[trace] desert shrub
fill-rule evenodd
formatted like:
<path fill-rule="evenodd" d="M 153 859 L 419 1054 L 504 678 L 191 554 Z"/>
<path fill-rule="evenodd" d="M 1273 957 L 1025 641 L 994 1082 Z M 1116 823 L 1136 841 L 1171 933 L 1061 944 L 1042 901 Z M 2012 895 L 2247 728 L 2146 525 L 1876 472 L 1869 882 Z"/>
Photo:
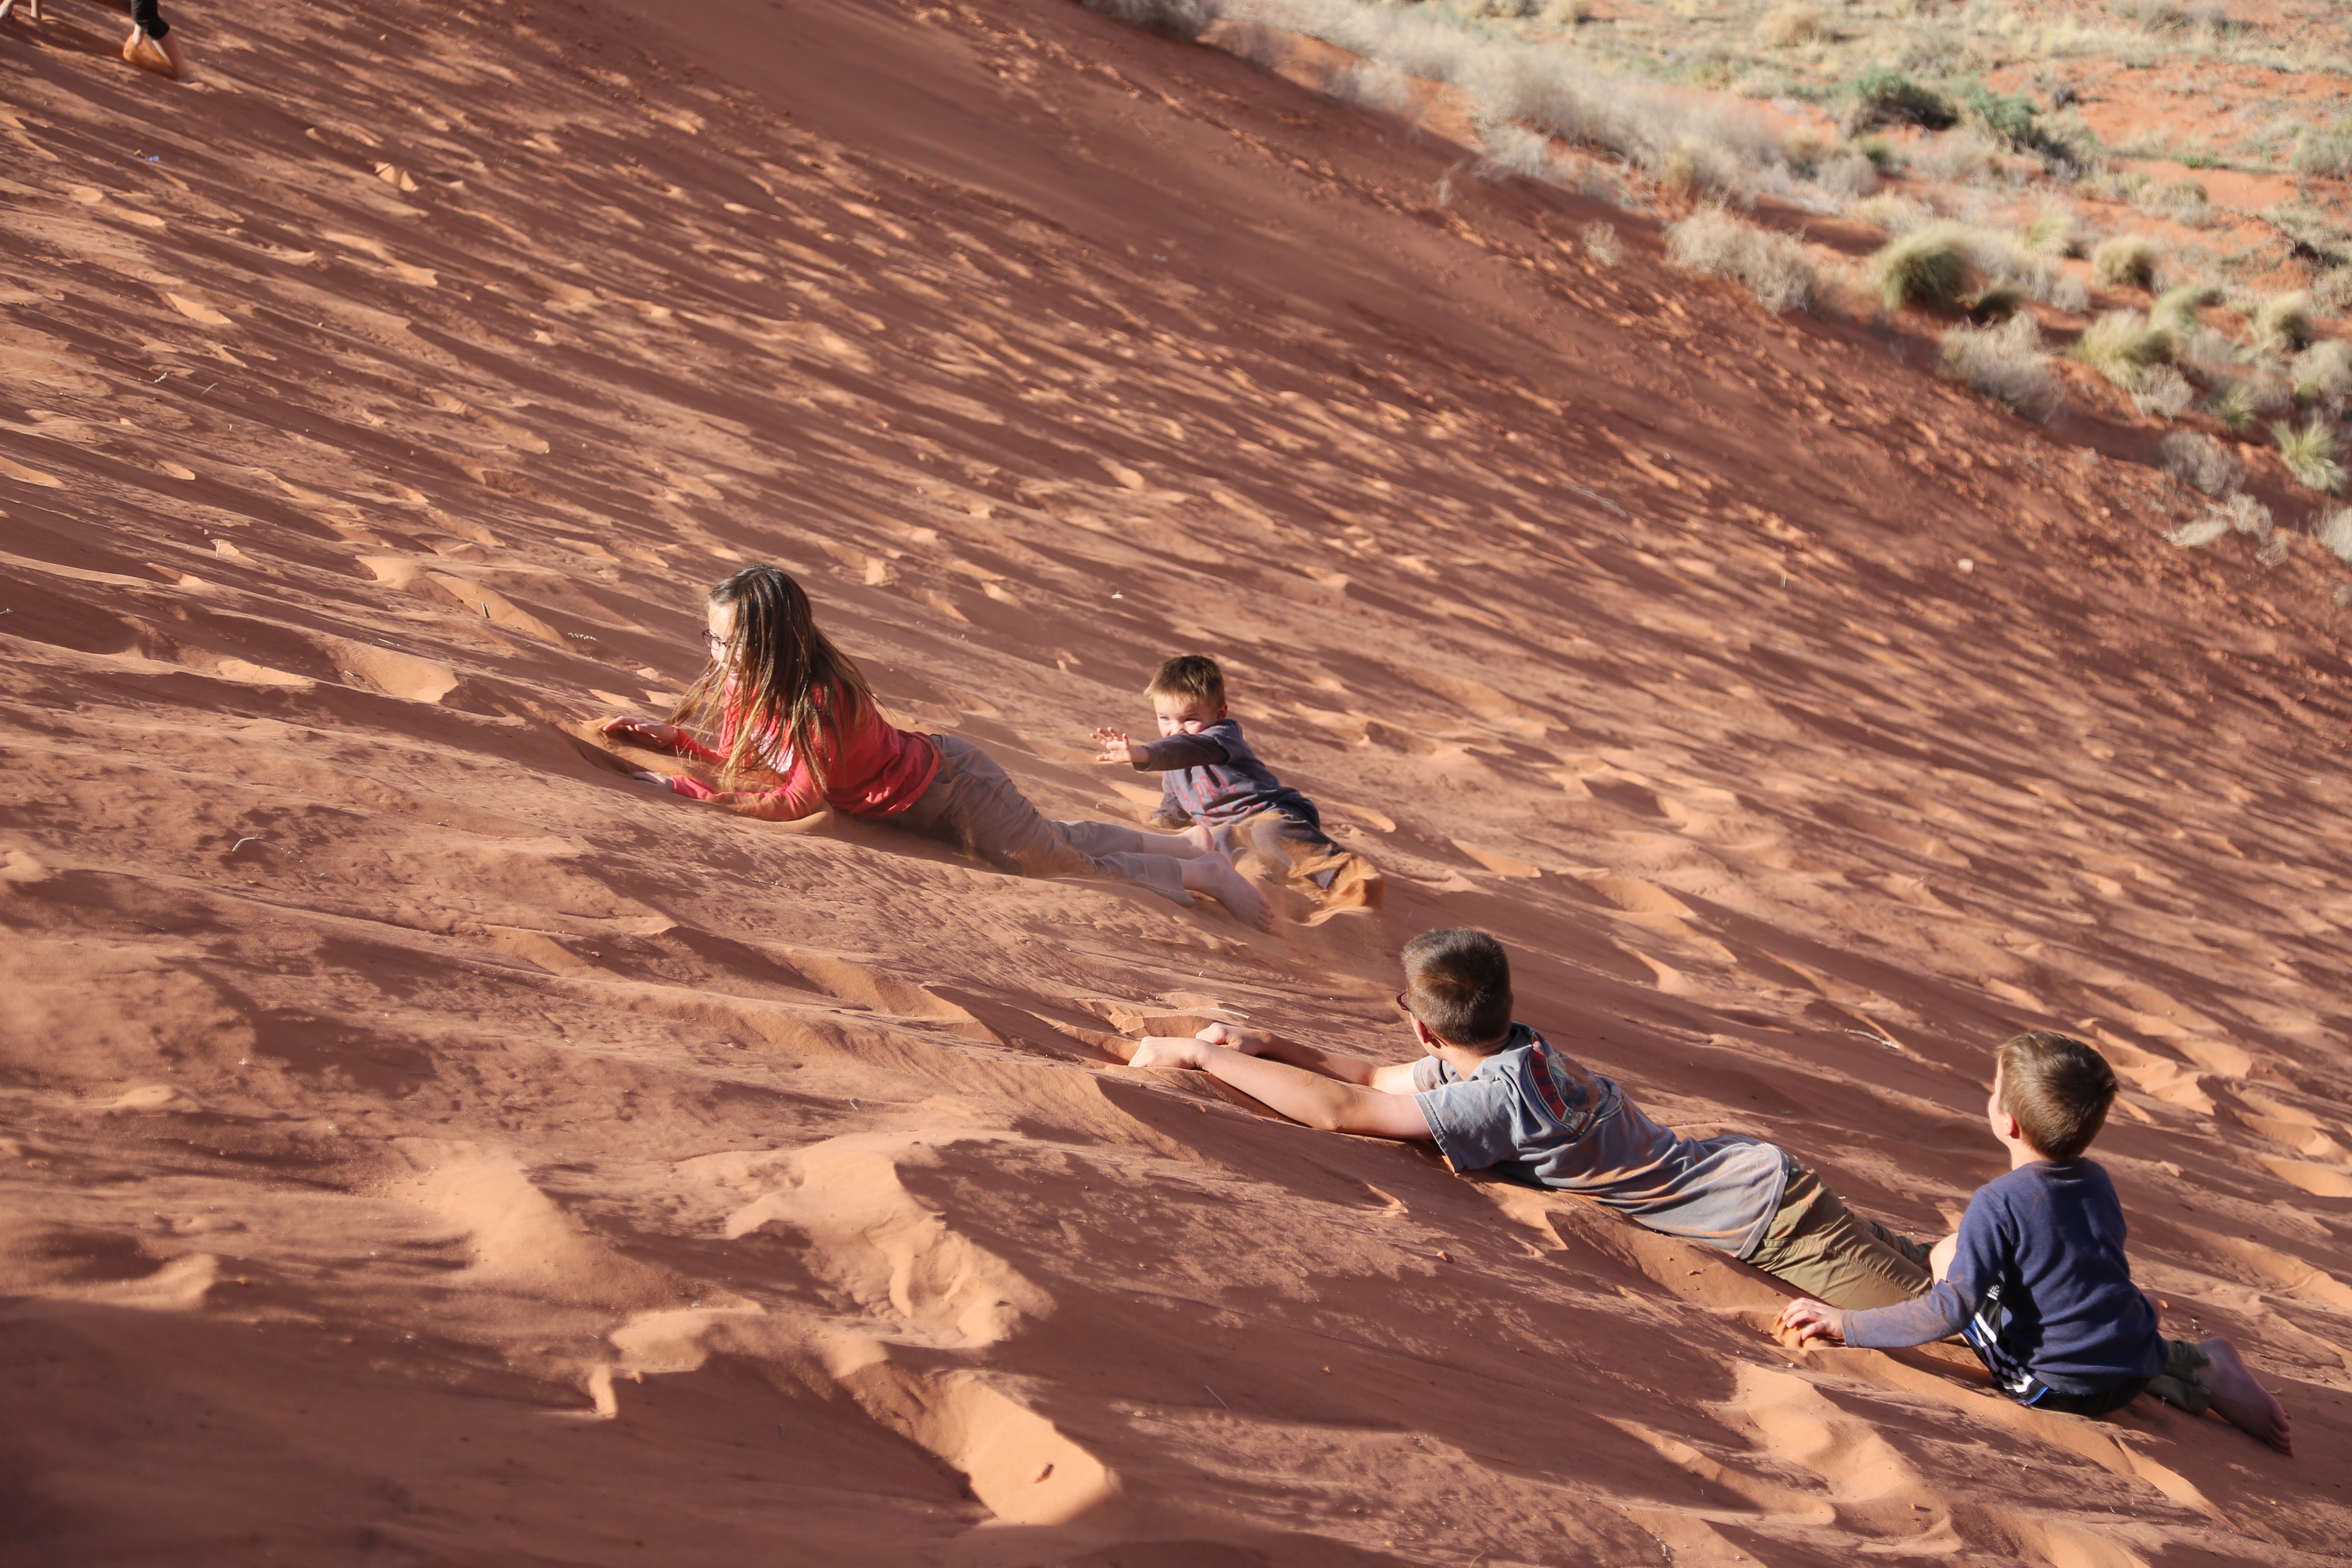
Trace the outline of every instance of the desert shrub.
<path fill-rule="evenodd" d="M 2190 431 L 2176 431 L 2167 434 L 2158 444 L 2159 468 L 2208 496 L 2221 497 L 2234 491 L 2242 479 L 2242 468 L 2219 442 L 2207 436 Z"/>
<path fill-rule="evenodd" d="M 2200 323 L 2197 312 L 2204 307 L 2220 301 L 2221 291 L 2212 286 L 2200 283 L 2187 283 L 2167 289 L 2152 304 L 2149 313 L 2150 325 L 2172 336 L 2178 348 L 2185 348 L 2198 330 Z"/>
<path fill-rule="evenodd" d="M 2150 327 L 2143 315 L 2130 310 L 2116 310 L 2104 315 L 2084 330 L 2072 350 L 2074 357 L 2127 393 L 2138 390 L 2150 369 L 2168 359 L 2172 347 L 2167 335 Z"/>
<path fill-rule="evenodd" d="M 2092 280 L 2100 287 L 2112 287 L 2127 284 L 2153 290 L 2161 257 L 2159 246 L 2142 236 L 2116 236 L 2099 245 L 2092 258 Z"/>
<path fill-rule="evenodd" d="M 2063 396 L 2063 384 L 2041 346 L 2040 328 L 2029 315 L 2017 315 L 1994 326 L 1955 328 L 1942 338 L 1939 374 L 1964 384 L 2020 416 L 2044 423 L 2056 412 Z"/>
<path fill-rule="evenodd" d="M 1865 135 L 1855 139 L 1852 143 L 1853 150 L 1870 162 L 1874 171 L 1882 176 L 1891 175 L 1900 169 L 1903 161 L 1895 146 L 1883 137 Z"/>
<path fill-rule="evenodd" d="M 2060 310 L 2077 314 L 2086 311 L 2090 305 L 2088 288 L 2083 278 L 2067 273 L 2054 282 L 2049 297 L 2051 303 Z"/>
<path fill-rule="evenodd" d="M 1590 20 L 1592 15 L 1591 0 L 1548 0 L 1540 14 L 1543 20 L 1556 27 L 1571 28 Z"/>
<path fill-rule="evenodd" d="M 2231 521 L 2227 515 L 2212 511 L 2202 518 L 2190 521 L 2165 533 L 2166 540 L 2176 546 L 2192 548 L 2209 545 L 2228 535 L 2231 531 Z"/>
<path fill-rule="evenodd" d="M 1812 178 L 1822 190 L 1832 195 L 1851 199 L 1864 197 L 1876 188 L 1879 175 L 1876 163 L 1849 146 L 1823 162 L 1814 170 Z"/>
<path fill-rule="evenodd" d="M 2291 352 L 2310 344 L 2313 335 L 2309 297 L 2299 291 L 2273 296 L 2262 301 L 2252 316 L 2252 336 L 2257 347 L 2276 352 Z"/>
<path fill-rule="evenodd" d="M 2300 403 L 2340 405 L 2352 391 L 2352 349 L 2340 340 L 2327 339 L 2315 342 L 2296 355 L 2288 369 L 2294 398 Z"/>
<path fill-rule="evenodd" d="M 2074 214 L 2066 208 L 2053 205 L 2044 208 L 2023 231 L 2020 240 L 2025 248 L 2042 255 L 2063 258 L 2079 253 L 2080 244 Z"/>
<path fill-rule="evenodd" d="M 2250 434 L 2261 417 L 2284 407 L 2287 400 L 2284 389 L 2275 382 L 2260 374 L 2231 380 L 2217 387 L 2207 402 L 2211 412 L 2232 434 Z"/>
<path fill-rule="evenodd" d="M 1769 47 L 1789 48 L 1817 41 L 1822 37 L 1827 30 L 1822 14 L 1817 6 L 1804 4 L 1789 4 L 1771 11 L 1763 18 L 1759 30 L 1760 40 Z"/>
<path fill-rule="evenodd" d="M 2193 0 L 2185 9 L 2184 19 L 2188 26 L 2212 38 L 2223 37 L 2230 30 L 2225 0 Z"/>
<path fill-rule="evenodd" d="M 1980 289 L 1966 307 L 1971 321 L 1980 325 L 2008 320 L 2015 316 L 2029 298 L 2026 289 L 2017 283 L 2002 281 L 1993 283 Z"/>
<path fill-rule="evenodd" d="M 1958 122 L 1959 113 L 1948 100 L 1894 68 L 1881 66 L 1864 70 L 1848 85 L 1849 106 L 1843 120 L 1848 135 L 1874 126 L 1908 123 L 1930 130 L 1944 130 Z"/>
<path fill-rule="evenodd" d="M 2177 30 L 2185 25 L 2186 14 L 2182 0 L 2137 0 L 2126 12 L 2144 31 L 2163 32 Z"/>
<path fill-rule="evenodd" d="M 1719 207 L 1706 207 L 1665 229 L 1668 258 L 1674 265 L 1696 273 L 1739 281 L 1770 312 L 1803 308 L 1809 303 L 1816 281 L 1801 241 L 1746 221 Z"/>
<path fill-rule="evenodd" d="M 1597 263 L 1604 267 L 1614 268 L 1622 261 L 1622 249 L 1617 232 L 1612 225 L 1598 220 L 1585 225 L 1580 234 L 1588 255 Z"/>
<path fill-rule="evenodd" d="M 1895 237 L 1872 257 L 1868 274 L 1881 291 L 1886 309 L 1894 311 L 1907 303 L 1947 309 L 1956 302 L 1966 284 L 1968 268 L 1968 233 L 1957 224 L 1937 223 Z"/>
<path fill-rule="evenodd" d="M 1484 178 L 1496 179 L 1514 174 L 1528 178 L 1549 180 L 1555 177 L 1549 139 L 1531 132 L 1513 121 L 1479 120 L 1473 122 L 1480 158 L 1475 172 Z"/>
<path fill-rule="evenodd" d="M 1119 21 L 1190 42 L 1219 17 L 1221 8 L 1214 0 L 1084 0 L 1089 8 Z"/>
<path fill-rule="evenodd" d="M 2312 531 L 2321 546 L 2347 563 L 2352 563 L 2352 507 L 2334 507 L 2326 510 L 2315 523 Z"/>
<path fill-rule="evenodd" d="M 2352 126 L 2340 120 L 2330 127 L 2307 127 L 2298 137 L 2291 157 L 2291 165 L 2296 173 L 2341 178 L 2352 174 Z"/>
<path fill-rule="evenodd" d="M 2352 266 L 2338 266 L 2320 275 L 2308 290 L 2315 310 L 2329 314 L 2342 314 L 2352 302 Z"/>
<path fill-rule="evenodd" d="M 2170 365 L 2158 365 L 2144 373 L 2140 384 L 2130 395 L 2134 405 L 2140 413 L 2168 419 L 2176 418 L 2195 402 L 2195 390 L 2186 377 Z"/>
<path fill-rule="evenodd" d="M 2339 461 L 2340 445 L 2330 425 L 2316 416 L 2299 428 L 2283 420 L 2273 423 L 2272 434 L 2289 473 L 2305 488 L 2333 494 L 2341 490 L 2346 474 Z"/>
<path fill-rule="evenodd" d="M 1971 83 L 1958 94 L 1958 105 L 1968 119 L 2000 144 L 2018 152 L 2040 152 L 2044 144 L 2031 100 L 2023 95 L 1999 95 L 1979 83 Z"/>
<path fill-rule="evenodd" d="M 2258 540 L 2267 539 L 2273 531 L 2273 519 L 2269 508 L 2251 494 L 2240 492 L 2227 497 L 2220 509 L 2221 514 L 2233 531 L 2249 534 Z"/>
<path fill-rule="evenodd" d="M 1935 221 L 1935 215 L 1925 204 L 1913 197 L 1897 193 L 1882 193 L 1857 202 L 1849 210 L 1846 216 L 1897 235 L 1923 227 Z"/>

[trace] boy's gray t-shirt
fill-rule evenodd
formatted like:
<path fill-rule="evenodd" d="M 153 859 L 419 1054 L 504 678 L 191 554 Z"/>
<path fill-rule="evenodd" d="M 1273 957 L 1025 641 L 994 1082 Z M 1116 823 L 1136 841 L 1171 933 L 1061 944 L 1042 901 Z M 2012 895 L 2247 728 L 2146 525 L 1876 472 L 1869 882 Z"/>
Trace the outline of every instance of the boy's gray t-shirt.
<path fill-rule="evenodd" d="M 1415 1068 L 1416 1096 L 1441 1150 L 1458 1171 L 1494 1168 L 1517 1179 L 1592 1198 L 1651 1228 L 1745 1258 L 1761 1243 L 1782 1197 L 1789 1163 L 1781 1150 L 1768 1142 L 1729 1135 L 1703 1140 L 1684 1137 L 1653 1121 L 1626 1098 L 1617 1084 L 1563 1057 L 1527 1026 L 1515 1024 L 1510 1043 L 1465 1079 L 1437 1057 L 1424 1058 Z"/>

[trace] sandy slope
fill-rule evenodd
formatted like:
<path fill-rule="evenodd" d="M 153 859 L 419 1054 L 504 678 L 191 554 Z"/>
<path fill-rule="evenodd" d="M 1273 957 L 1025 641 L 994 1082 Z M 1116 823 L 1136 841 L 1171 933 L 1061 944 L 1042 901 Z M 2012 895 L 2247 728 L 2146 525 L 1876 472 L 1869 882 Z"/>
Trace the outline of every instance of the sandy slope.
<path fill-rule="evenodd" d="M 656 5 L 222 6 L 188 29 L 206 85 L 173 89 L 110 63 L 110 16 L 65 8 L 0 40 L 7 249 L 0 449 L 0 1560 L 11 1563 L 1840 1563 L 1910 1556 L 2082 1567 L 2334 1561 L 2352 1532 L 2352 1140 L 2346 1055 L 2345 666 L 2329 571 L 2163 545 L 2186 504 L 2126 433 L 2082 416 L 2044 436 L 1927 378 L 1919 344 L 1851 323 L 1779 320 L 1663 268 L 1648 226 L 1550 190 L 1441 178 L 1460 153 L 1053 0 L 903 9 L 874 0 Z M 1778 1353 L 1761 1277 L 1560 1200 L 1453 1177 L 1420 1153 L 1278 1124 L 1210 1087 L 1118 1067 L 1118 1035 L 1241 1014 L 1318 1039 L 1398 1050 L 1389 953 L 1412 930 L 1467 921 L 1513 943 L 1528 1016 L 1678 1121 L 1769 1133 L 1878 1215 L 1932 1231 L 1997 1167 L 1978 1119 L 1990 1044 L 2027 1022 L 2096 1037 L 2133 1085 L 2103 1145 L 2170 1331 L 2232 1333 L 2296 1415 L 2300 1458 L 2150 1405 L 2102 1423 L 2017 1411 L 1954 1352 Z M 691 674 L 700 588 L 749 559 L 800 570 L 900 714 L 982 742 L 1054 811 L 1131 814 L 1137 787 L 1085 762 L 1086 730 L 1149 717 L 1133 689 L 1168 651 L 1217 651 L 1263 750 L 1391 875 L 1390 907 L 1259 934 L 1111 887 L 1016 882 L 877 828 L 752 825 L 639 792 L 581 736 L 596 715 L 651 708 Z M 1607 216 L 1628 238 L 1619 270 L 1555 242 Z"/>

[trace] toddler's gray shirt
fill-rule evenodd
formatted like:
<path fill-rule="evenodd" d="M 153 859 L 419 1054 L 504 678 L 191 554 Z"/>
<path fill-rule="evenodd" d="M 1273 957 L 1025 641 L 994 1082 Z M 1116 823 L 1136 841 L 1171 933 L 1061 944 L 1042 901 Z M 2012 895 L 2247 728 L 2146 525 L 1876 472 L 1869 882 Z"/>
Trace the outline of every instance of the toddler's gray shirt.
<path fill-rule="evenodd" d="M 1740 1136 L 1688 1139 L 1657 1124 L 1626 1099 L 1617 1084 L 1563 1057 L 1526 1025 L 1514 1024 L 1511 1042 L 1465 1079 L 1439 1058 L 1424 1058 L 1415 1068 L 1416 1096 L 1441 1150 L 1458 1171 L 1495 1168 L 1516 1179 L 1593 1198 L 1651 1228 L 1744 1258 L 1760 1244 L 1779 1206 L 1786 1181 L 1787 1159 L 1778 1146 Z"/>

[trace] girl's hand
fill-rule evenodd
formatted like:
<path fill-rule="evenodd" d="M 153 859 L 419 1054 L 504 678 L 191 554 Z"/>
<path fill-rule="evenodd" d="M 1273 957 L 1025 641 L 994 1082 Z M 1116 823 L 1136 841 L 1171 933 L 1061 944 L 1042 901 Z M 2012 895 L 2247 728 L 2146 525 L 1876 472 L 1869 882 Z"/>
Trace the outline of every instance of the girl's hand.
<path fill-rule="evenodd" d="M 684 739 L 683 732 L 675 726 L 653 721 L 633 718 L 615 718 L 600 725 L 600 732 L 625 742 L 664 752 L 674 752 L 680 749 Z"/>
<path fill-rule="evenodd" d="M 632 781 L 669 793 L 675 793 L 670 775 L 642 770 L 630 770 L 626 774 Z"/>
<path fill-rule="evenodd" d="M 1811 1339 L 1843 1341 L 1844 1311 L 1811 1299 L 1800 1299 L 1784 1308 L 1775 1326 L 1784 1336 L 1793 1335 L 1795 1346 L 1801 1348 Z"/>

